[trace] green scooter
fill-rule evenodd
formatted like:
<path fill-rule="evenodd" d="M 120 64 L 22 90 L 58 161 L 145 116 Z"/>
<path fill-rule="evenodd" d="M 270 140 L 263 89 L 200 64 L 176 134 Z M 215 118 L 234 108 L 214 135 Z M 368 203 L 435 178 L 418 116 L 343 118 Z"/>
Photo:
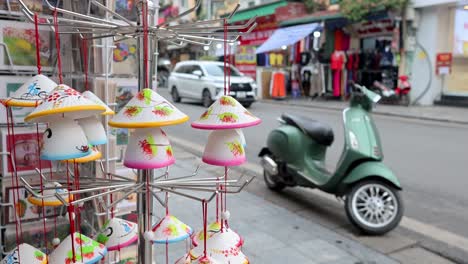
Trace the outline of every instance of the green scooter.
<path fill-rule="evenodd" d="M 399 181 L 390 169 L 383 164 L 383 153 L 378 131 L 370 114 L 373 104 L 380 100 L 380 96 L 364 87 L 353 83 L 353 89 L 350 101 L 350 107 L 343 111 L 344 130 L 345 140 L 344 148 L 334 173 L 330 173 L 325 167 L 326 149 L 333 143 L 334 137 L 332 129 L 327 125 L 303 116 L 283 114 L 279 120 L 282 125 L 270 132 L 267 139 L 267 147 L 262 149 L 259 155 L 264 172 L 264 177 L 267 187 L 275 191 L 280 191 L 288 186 L 298 186 L 316 188 L 344 199 L 346 213 L 351 223 L 366 234 L 375 235 L 381 235 L 390 231 L 398 225 L 403 215 L 404 207 L 399 192 L 401 188 Z"/>

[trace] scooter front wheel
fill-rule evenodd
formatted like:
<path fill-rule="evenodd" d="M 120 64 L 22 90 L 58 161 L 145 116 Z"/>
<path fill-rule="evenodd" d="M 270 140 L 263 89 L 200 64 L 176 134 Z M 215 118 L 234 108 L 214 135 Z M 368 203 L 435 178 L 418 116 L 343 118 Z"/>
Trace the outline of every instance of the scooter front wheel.
<path fill-rule="evenodd" d="M 403 215 L 404 207 L 398 190 L 385 182 L 377 180 L 365 180 L 354 185 L 349 192 L 346 198 L 345 207 L 347 215 L 352 224 L 365 233 L 371 235 L 382 235 L 394 229 L 399 223 Z"/>
<path fill-rule="evenodd" d="M 264 169 L 264 180 L 268 188 L 274 191 L 279 192 L 285 188 L 286 186 L 284 183 L 280 182 L 278 182 L 277 178 L 276 180 L 274 175 L 272 175 Z"/>

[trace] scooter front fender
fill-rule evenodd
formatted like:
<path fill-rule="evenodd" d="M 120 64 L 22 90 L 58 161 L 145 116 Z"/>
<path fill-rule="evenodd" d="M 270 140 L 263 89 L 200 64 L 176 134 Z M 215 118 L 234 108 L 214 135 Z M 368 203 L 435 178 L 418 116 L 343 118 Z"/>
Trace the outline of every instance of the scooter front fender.
<path fill-rule="evenodd" d="M 393 172 L 385 165 L 381 162 L 377 161 L 368 161 L 360 164 L 356 167 L 345 177 L 343 181 L 343 185 L 349 186 L 366 178 L 372 178 L 376 179 L 380 178 L 392 184 L 396 188 L 400 190 L 402 189 L 399 181 Z"/>

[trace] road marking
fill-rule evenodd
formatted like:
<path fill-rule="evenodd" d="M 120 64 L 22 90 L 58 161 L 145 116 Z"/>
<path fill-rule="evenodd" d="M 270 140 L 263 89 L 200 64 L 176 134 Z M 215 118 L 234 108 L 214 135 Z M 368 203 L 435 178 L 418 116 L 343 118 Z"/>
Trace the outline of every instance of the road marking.
<path fill-rule="evenodd" d="M 426 223 L 421 222 L 415 219 L 409 217 L 403 216 L 403 217 L 400 223 L 400 226 L 438 241 L 445 243 L 449 245 L 460 249 L 463 251 L 467 251 L 468 247 L 468 238 L 463 237 L 446 230 L 437 227 Z M 203 153 L 204 149 L 203 146 L 181 138 L 172 136 L 170 138 L 174 144 L 197 153 Z M 242 167 L 256 174 L 261 175 L 263 174 L 263 170 L 261 166 L 257 164 L 248 162 L 242 165 Z M 314 194 L 329 200 L 336 202 L 336 200 L 334 196 L 321 192 L 315 192 Z"/>

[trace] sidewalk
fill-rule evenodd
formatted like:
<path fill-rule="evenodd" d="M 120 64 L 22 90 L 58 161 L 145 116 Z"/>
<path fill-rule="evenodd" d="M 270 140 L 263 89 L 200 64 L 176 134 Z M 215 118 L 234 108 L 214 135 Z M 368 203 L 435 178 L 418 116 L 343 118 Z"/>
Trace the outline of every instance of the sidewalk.
<path fill-rule="evenodd" d="M 383 115 L 425 120 L 456 123 L 461 124 L 468 124 L 468 109 L 459 107 L 437 106 L 408 106 L 410 107 L 394 105 L 377 104 L 372 113 Z M 345 102 L 332 100 L 314 100 L 303 98 L 296 99 L 288 98 L 284 100 L 262 99 L 261 101 L 265 103 L 298 106 L 316 108 L 335 110 L 339 110 L 340 111 L 348 107 L 349 102 Z"/>
<path fill-rule="evenodd" d="M 230 227 L 244 238 L 245 242 L 242 250 L 252 263 L 256 264 L 295 263 L 333 263 L 337 264 L 372 263 L 378 264 L 397 263 L 397 261 L 362 244 L 323 227 L 312 220 L 307 219 L 248 192 L 244 191 L 238 194 L 232 194 L 228 196 L 228 207 L 231 214 Z M 201 230 L 202 222 L 201 203 L 172 194 L 169 205 L 171 213 L 197 231 Z M 170 177 L 192 174 L 197 165 L 202 164 L 201 160 L 194 155 L 177 146 L 174 150 L 177 161 L 170 169 Z M 169 259 L 171 264 L 186 252 L 184 243 L 169 245 Z M 203 164 L 199 171 L 199 177 L 215 176 L 223 173 L 223 168 L 211 166 Z M 157 263 L 165 263 L 165 245 L 154 246 Z M 209 222 L 214 221 L 215 203 L 212 201 L 208 210 Z M 232 171 L 231 177 L 238 176 L 240 172 Z M 160 217 L 163 213 L 163 209 L 158 206 L 161 210 L 155 213 Z M 258 177 L 255 181 L 262 181 Z"/>

